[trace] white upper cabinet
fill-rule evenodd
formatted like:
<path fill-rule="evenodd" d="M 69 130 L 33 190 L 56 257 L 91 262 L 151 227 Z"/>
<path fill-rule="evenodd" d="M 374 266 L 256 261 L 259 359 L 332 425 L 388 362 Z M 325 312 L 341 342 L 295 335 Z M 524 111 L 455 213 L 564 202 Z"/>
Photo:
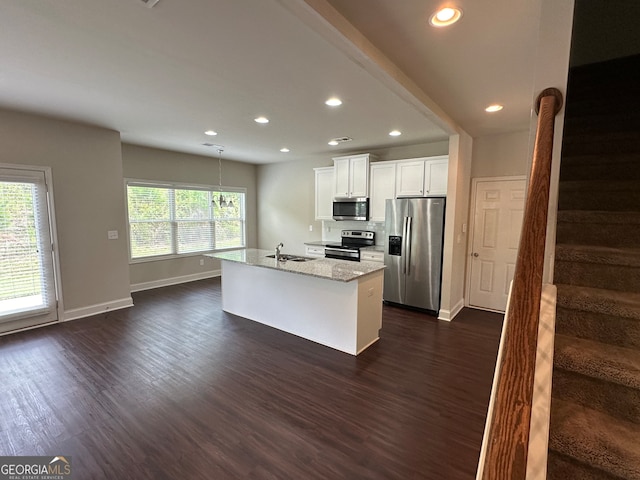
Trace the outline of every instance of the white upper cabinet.
<path fill-rule="evenodd" d="M 362 154 L 356 155 L 334 158 L 335 176 L 335 187 L 334 191 L 335 197 L 368 197 L 369 168 L 370 154 Z"/>
<path fill-rule="evenodd" d="M 396 162 L 377 162 L 370 165 L 370 220 L 383 222 L 385 218 L 386 199 L 395 199 L 396 179 Z"/>
<path fill-rule="evenodd" d="M 424 159 L 401 161 L 397 162 L 396 195 L 398 197 L 415 197 L 424 195 L 425 165 Z"/>
<path fill-rule="evenodd" d="M 445 196 L 447 192 L 448 174 L 448 157 L 440 157 L 436 160 L 430 160 L 425 162 L 425 195 L 432 196 Z M 426 173 L 428 170 L 428 179 Z"/>
<path fill-rule="evenodd" d="M 445 196 L 447 191 L 448 173 L 448 156 L 439 156 L 437 157 L 429 157 L 397 161 L 396 186 L 396 197 Z"/>
<path fill-rule="evenodd" d="M 315 220 L 332 220 L 332 208 L 334 193 L 334 167 L 325 167 L 323 168 L 314 168 L 315 178 Z"/>

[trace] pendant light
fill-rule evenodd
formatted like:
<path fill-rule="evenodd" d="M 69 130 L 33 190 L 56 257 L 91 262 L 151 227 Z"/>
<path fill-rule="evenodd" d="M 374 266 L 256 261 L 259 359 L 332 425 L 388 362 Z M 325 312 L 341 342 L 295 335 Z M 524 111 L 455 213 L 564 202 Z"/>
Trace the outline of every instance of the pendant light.
<path fill-rule="evenodd" d="M 218 148 L 219 172 L 219 195 L 218 200 L 220 208 L 233 208 L 234 206 L 231 198 L 228 203 L 224 198 L 222 191 L 222 164 L 221 155 L 223 151 L 223 148 Z M 215 195 L 212 201 L 214 205 L 216 204 L 215 199 Z"/>

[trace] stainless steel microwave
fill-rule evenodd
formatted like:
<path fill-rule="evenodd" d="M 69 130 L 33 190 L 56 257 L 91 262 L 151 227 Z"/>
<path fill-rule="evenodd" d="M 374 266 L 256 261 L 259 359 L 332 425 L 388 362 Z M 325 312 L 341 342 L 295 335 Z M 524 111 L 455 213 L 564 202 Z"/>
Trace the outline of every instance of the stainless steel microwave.
<path fill-rule="evenodd" d="M 335 197 L 333 203 L 333 220 L 362 220 L 366 221 L 369 220 L 369 199 L 364 197 L 356 198 L 343 198 Z"/>

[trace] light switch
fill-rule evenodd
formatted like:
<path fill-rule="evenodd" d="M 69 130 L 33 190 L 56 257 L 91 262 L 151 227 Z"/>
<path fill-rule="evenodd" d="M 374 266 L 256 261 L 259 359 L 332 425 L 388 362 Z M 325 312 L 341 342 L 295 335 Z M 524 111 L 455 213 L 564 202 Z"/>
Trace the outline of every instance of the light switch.
<path fill-rule="evenodd" d="M 111 230 L 109 231 L 108 232 L 108 239 L 113 240 L 118 239 L 118 231 L 116 230 Z"/>

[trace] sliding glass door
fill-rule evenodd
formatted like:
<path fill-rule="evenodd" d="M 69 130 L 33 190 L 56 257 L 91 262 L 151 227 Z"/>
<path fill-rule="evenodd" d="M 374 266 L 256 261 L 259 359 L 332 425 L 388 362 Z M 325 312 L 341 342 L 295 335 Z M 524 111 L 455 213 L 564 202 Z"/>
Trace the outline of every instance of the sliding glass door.
<path fill-rule="evenodd" d="M 41 170 L 34 170 L 15 168 L 0 168 L 0 333 L 56 321 L 57 317 L 55 280 L 49 205 L 45 172 Z"/>

